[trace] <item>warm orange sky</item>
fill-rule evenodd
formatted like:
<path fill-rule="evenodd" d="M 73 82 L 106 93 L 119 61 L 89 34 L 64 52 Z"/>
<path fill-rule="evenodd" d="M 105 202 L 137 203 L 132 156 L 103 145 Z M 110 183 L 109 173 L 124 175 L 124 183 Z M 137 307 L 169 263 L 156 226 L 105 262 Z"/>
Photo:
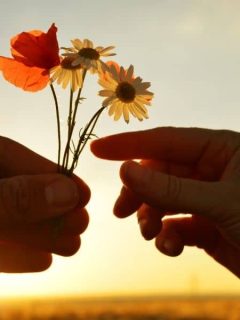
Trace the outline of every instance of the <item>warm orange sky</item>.
<path fill-rule="evenodd" d="M 0 6 L 1 17 L 0 22 L 1 37 L 0 54 L 9 55 L 9 38 L 24 30 L 38 29 L 47 30 L 51 23 L 55 22 L 59 29 L 58 35 L 60 46 L 68 46 L 70 38 L 90 38 L 98 45 L 116 45 L 117 61 L 126 66 L 134 64 L 136 73 L 146 81 L 151 81 L 155 99 L 149 112 L 150 119 L 141 123 L 134 120 L 127 125 L 122 121 L 115 123 L 105 113 L 97 125 L 96 134 L 101 136 L 116 132 L 138 130 L 166 125 L 179 126 L 192 126 L 240 130 L 240 22 L 239 18 L 240 2 L 236 0 L 170 1 L 149 0 L 117 1 L 73 0 L 69 3 L 59 0 L 44 1 L 22 0 L 20 8 L 16 8 L 16 1 L 1 1 Z M 85 179 L 92 189 L 92 198 L 88 207 L 91 218 L 89 228 L 83 236 L 82 248 L 76 255 L 70 258 L 55 257 L 53 265 L 49 271 L 40 274 L 20 275 L 10 275 L 0 274 L 0 296 L 12 295 L 79 294 L 119 294 L 198 293 L 240 293 L 239 280 L 203 253 L 194 248 L 187 248 L 181 256 L 176 258 L 165 257 L 156 250 L 153 242 L 145 242 L 139 232 L 135 215 L 123 221 L 115 218 L 112 213 L 112 207 L 121 185 L 118 175 L 119 163 L 112 163 L 96 159 L 86 149 L 76 172 Z M 50 89 L 34 94 L 29 94 L 13 87 L 0 78 L 0 112 L 1 134 L 21 142 L 41 154 L 55 161 L 57 141 L 54 110 Z M 88 98 L 82 107 L 93 115 L 92 108 L 100 106 L 101 99 L 95 95 L 99 89 L 94 78 L 88 78 L 83 95 Z M 65 107 L 64 92 L 60 91 L 59 96 L 62 100 L 61 107 Z M 66 119 L 62 117 L 62 126 L 66 125 Z"/>

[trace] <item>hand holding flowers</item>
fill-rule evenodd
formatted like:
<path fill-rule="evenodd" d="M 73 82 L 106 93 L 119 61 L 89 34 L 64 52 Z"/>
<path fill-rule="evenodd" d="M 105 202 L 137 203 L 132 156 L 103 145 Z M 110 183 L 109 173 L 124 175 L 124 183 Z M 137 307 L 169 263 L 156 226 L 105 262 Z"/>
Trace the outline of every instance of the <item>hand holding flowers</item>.
<path fill-rule="evenodd" d="M 17 87 L 29 92 L 36 92 L 49 86 L 53 95 L 56 110 L 58 141 L 58 151 L 57 166 L 33 152 L 11 140 L 4 138 L 0 138 L 0 150 L 6 150 L 0 154 L 4 168 L 0 168 L 1 173 L 0 186 L 2 193 L 0 193 L 0 272 L 33 272 L 45 270 L 50 266 L 53 253 L 65 256 L 73 255 L 80 246 L 80 235 L 86 228 L 88 224 L 88 213 L 84 207 L 90 199 L 90 190 L 82 180 L 73 175 L 80 155 L 89 139 L 93 136 L 93 131 L 101 113 L 108 108 L 109 116 L 113 115 L 116 121 L 123 115 L 124 119 L 128 124 L 130 114 L 140 120 L 148 117 L 146 106 L 150 105 L 153 94 L 146 90 L 151 84 L 142 82 L 141 78 L 134 76 L 132 64 L 127 70 L 121 67 L 115 62 L 104 63 L 101 59 L 115 54 L 111 52 L 114 47 L 95 47 L 89 39 L 82 40 L 78 39 L 72 40 L 72 47 L 62 47 L 63 53 L 59 54 L 59 47 L 56 35 L 58 29 L 53 24 L 46 33 L 38 30 L 21 33 L 11 39 L 11 50 L 12 58 L 0 56 L 0 69 L 5 79 Z M 78 109 L 83 100 L 82 91 L 87 73 L 97 76 L 99 84 L 104 88 L 99 91 L 99 95 L 105 97 L 101 107 L 95 112 L 85 127 L 79 130 L 78 140 L 74 142 L 73 137 Z M 60 123 L 60 108 L 54 85 L 56 83 L 64 89 L 70 87 L 70 93 L 67 123 L 68 127 L 64 148 L 62 148 L 62 135 Z M 68 199 L 67 194 L 73 197 L 76 192 L 71 192 L 72 188 L 77 189 L 81 196 Z M 52 199 L 53 194 L 57 195 L 57 205 L 53 208 Z M 51 185 L 50 199 L 47 191 Z"/>

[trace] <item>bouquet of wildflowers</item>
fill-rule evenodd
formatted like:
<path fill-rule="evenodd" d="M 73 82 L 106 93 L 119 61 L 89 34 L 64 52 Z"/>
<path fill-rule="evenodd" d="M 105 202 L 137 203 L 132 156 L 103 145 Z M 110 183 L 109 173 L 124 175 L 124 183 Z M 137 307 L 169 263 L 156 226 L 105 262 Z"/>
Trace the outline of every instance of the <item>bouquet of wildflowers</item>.
<path fill-rule="evenodd" d="M 143 82 L 141 78 L 134 75 L 134 68 L 131 64 L 126 70 L 113 61 L 103 62 L 103 58 L 116 55 L 111 51 L 115 48 L 112 46 L 105 47 L 99 46 L 95 47 L 92 41 L 85 39 L 84 40 L 76 39 L 71 41 L 72 47 L 61 47 L 61 54 L 59 47 L 56 34 L 57 34 L 57 27 L 53 24 L 46 33 L 36 30 L 21 33 L 12 38 L 10 43 L 12 58 L 0 56 L 0 69 L 5 79 L 16 86 L 30 92 L 35 92 L 43 89 L 49 85 L 52 92 L 56 110 L 58 141 L 58 155 L 57 159 L 58 167 L 58 172 L 71 175 L 76 167 L 80 155 L 89 139 L 94 135 L 93 131 L 98 120 L 103 111 L 107 109 L 110 116 L 114 116 L 114 120 L 118 120 L 122 116 L 128 124 L 130 114 L 135 117 L 140 121 L 148 117 L 148 111 L 146 107 L 150 105 L 154 94 L 147 90 L 150 86 L 150 82 Z M 100 108 L 94 112 L 91 118 L 84 128 L 80 129 L 77 141 L 73 141 L 73 133 L 75 128 L 77 113 L 83 99 L 81 95 L 87 73 L 97 76 L 99 85 L 104 88 L 98 92 L 104 99 Z M 65 89 L 70 88 L 69 106 L 67 123 L 68 127 L 67 134 L 65 138 L 65 146 L 63 149 L 61 132 L 59 104 L 54 85 L 55 83 Z"/>

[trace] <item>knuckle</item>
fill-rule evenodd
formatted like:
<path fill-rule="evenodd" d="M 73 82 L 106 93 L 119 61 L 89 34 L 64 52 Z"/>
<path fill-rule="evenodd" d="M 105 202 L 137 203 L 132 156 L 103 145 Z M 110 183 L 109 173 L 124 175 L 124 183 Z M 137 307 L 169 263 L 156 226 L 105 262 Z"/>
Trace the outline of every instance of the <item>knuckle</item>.
<path fill-rule="evenodd" d="M 164 175 L 154 170 L 148 170 L 145 172 L 145 176 L 142 180 L 141 186 L 141 190 L 143 195 L 147 195 L 151 204 L 157 206 L 158 208 L 160 204 L 162 209 L 168 208 L 170 204 L 171 206 L 177 206 L 180 200 L 182 193 L 182 188 L 183 188 L 181 179 L 175 176 L 171 175 Z"/>
<path fill-rule="evenodd" d="M 162 197 L 167 200 L 173 202 L 177 202 L 179 199 L 181 194 L 182 188 L 182 186 L 181 179 L 177 178 L 176 176 L 168 175 L 166 178 L 166 186 L 164 190 L 162 192 Z"/>
<path fill-rule="evenodd" d="M 1 203 L 1 207 L 3 212 L 1 212 L 2 219 L 7 223 L 26 221 L 28 222 L 31 209 L 31 190 L 27 179 L 24 178 L 24 176 L 19 176 L 13 178 L 7 179 L 3 179 L 0 184 Z"/>
<path fill-rule="evenodd" d="M 142 187 L 141 188 L 144 192 L 149 189 L 149 185 L 155 178 L 155 171 L 151 170 L 152 169 L 148 169 L 142 172 L 142 174 L 143 176 L 141 180 L 141 185 L 138 187 Z"/>

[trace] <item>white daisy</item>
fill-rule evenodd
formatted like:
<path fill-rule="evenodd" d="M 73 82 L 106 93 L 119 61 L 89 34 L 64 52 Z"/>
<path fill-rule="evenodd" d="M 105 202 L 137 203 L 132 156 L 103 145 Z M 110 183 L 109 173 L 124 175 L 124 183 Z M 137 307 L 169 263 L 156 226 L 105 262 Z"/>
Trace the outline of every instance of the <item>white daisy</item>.
<path fill-rule="evenodd" d="M 82 42 L 80 39 L 76 39 L 71 41 L 73 46 L 72 48 L 63 48 L 67 52 L 62 55 L 66 56 L 74 56 L 74 61 L 73 59 L 72 65 L 75 66 L 81 65 L 83 69 L 84 68 L 89 70 L 93 73 L 100 72 L 104 63 L 101 59 L 101 57 L 106 57 L 115 55 L 115 53 L 108 52 L 115 48 L 113 47 L 115 46 L 110 46 L 105 48 L 100 46 L 94 48 L 93 42 L 85 38 Z"/>
<path fill-rule="evenodd" d="M 145 105 L 149 106 L 151 101 L 153 97 L 153 93 L 146 90 L 150 87 L 150 82 L 142 82 L 142 78 L 138 77 L 135 78 L 133 74 L 135 68 L 131 65 L 126 71 L 123 67 L 119 67 L 117 63 L 112 63 L 107 65 L 102 73 L 100 73 L 99 84 L 105 89 L 98 92 L 100 96 L 106 97 L 103 102 L 103 106 L 109 106 L 109 116 L 114 115 L 114 120 L 118 120 L 123 114 L 124 119 L 128 124 L 129 120 L 129 113 L 130 113 L 141 121 L 145 118 L 148 118 L 148 111 Z"/>

